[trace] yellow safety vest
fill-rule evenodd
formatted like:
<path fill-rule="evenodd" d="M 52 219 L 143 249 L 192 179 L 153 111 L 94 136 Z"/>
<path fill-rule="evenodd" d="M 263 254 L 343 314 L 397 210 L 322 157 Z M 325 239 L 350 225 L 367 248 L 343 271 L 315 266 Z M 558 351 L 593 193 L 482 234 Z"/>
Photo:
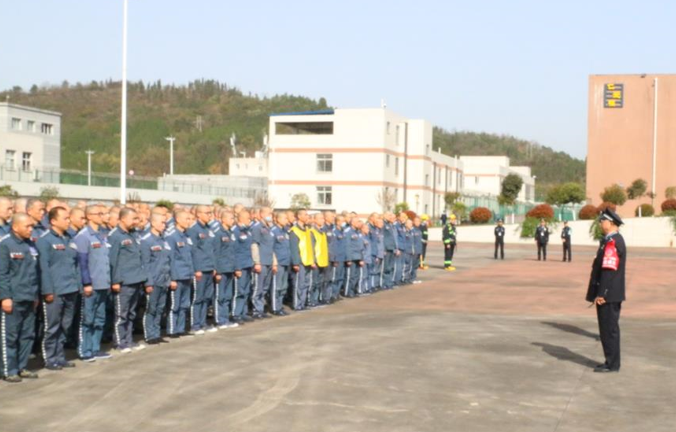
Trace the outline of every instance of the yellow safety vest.
<path fill-rule="evenodd" d="M 294 225 L 291 230 L 294 232 L 299 239 L 299 250 L 302 264 L 305 266 L 310 266 L 314 264 L 314 254 L 312 246 L 312 242 L 311 233 L 309 229 L 301 230 L 298 226 Z"/>
<path fill-rule="evenodd" d="M 321 232 L 314 228 L 311 228 L 311 231 L 314 236 L 315 240 L 315 254 L 316 262 L 318 267 L 327 267 L 329 263 L 328 244 L 326 233 Z"/>

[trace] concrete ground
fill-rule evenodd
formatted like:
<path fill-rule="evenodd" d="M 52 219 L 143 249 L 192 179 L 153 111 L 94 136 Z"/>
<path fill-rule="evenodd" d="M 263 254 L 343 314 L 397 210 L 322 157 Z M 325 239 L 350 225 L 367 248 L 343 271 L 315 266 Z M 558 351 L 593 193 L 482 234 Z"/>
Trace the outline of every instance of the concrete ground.
<path fill-rule="evenodd" d="M 670 250 L 629 250 L 628 299 L 623 308 L 622 327 L 623 366 L 620 374 L 594 374 L 591 368 L 603 360 L 594 313 L 583 301 L 594 248 L 574 248 L 574 263 L 562 263 L 559 249 L 550 251 L 550 262 L 533 261 L 534 247 L 509 246 L 507 261 L 493 261 L 491 246 L 460 244 L 456 258 L 457 273 L 445 273 L 435 266 L 420 274 L 424 283 L 278 319 L 272 319 L 198 338 L 183 339 L 142 351 L 91 364 L 78 363 L 75 369 L 59 372 L 40 371 L 40 379 L 19 384 L 0 383 L 0 432 L 248 431 L 279 432 L 480 431 L 656 432 L 676 430 L 676 379 L 673 366 L 676 355 L 676 297 L 672 274 L 675 253 Z M 432 244 L 430 264 L 442 263 L 440 244 Z"/>

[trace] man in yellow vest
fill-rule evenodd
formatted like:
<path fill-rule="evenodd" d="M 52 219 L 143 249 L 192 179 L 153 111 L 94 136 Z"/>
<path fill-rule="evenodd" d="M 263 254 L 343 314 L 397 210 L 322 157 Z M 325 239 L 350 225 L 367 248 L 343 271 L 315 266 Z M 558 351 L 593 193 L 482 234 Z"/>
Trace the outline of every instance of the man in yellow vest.
<path fill-rule="evenodd" d="M 312 307 L 328 304 L 331 297 L 330 285 L 332 273 L 332 267 L 329 266 L 329 255 L 325 219 L 323 213 L 318 213 L 314 215 L 311 231 L 314 245 L 314 252 L 316 267 L 313 271 L 313 285 L 309 299 L 309 306 Z"/>
<path fill-rule="evenodd" d="M 314 256 L 314 247 L 312 234 L 307 225 L 309 216 L 306 210 L 298 210 L 295 215 L 296 222 L 290 230 L 290 240 L 291 262 L 293 272 L 292 297 L 292 306 L 294 310 L 302 310 L 306 309 L 308 293 L 312 284 L 312 270 L 316 268 Z"/>

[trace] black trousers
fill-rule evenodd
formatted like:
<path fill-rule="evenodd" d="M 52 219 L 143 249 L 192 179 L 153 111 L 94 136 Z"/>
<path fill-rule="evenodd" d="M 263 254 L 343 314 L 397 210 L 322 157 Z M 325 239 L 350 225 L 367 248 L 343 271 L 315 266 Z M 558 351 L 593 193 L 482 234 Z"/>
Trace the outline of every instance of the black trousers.
<path fill-rule="evenodd" d="M 538 260 L 544 259 L 546 262 L 547 256 L 547 243 L 539 243 L 538 241 L 537 245 L 538 251 Z"/>
<path fill-rule="evenodd" d="M 450 243 L 448 248 L 444 246 L 444 267 L 451 267 L 455 249 L 456 245 L 455 243 Z"/>
<path fill-rule="evenodd" d="M 563 261 L 567 261 L 566 260 L 570 262 L 572 259 L 572 249 L 571 245 L 570 240 L 566 240 L 563 244 Z"/>
<path fill-rule="evenodd" d="M 497 259 L 498 257 L 498 250 L 500 250 L 500 255 L 501 259 L 504 259 L 504 239 L 500 238 L 502 239 L 498 240 L 496 238 L 495 245 L 495 249 L 494 258 Z"/>
<path fill-rule="evenodd" d="M 427 243 L 423 243 L 422 248 L 422 252 L 421 267 L 425 265 L 426 263 L 426 257 L 427 247 Z"/>
<path fill-rule="evenodd" d="M 597 305 L 597 315 L 599 326 L 600 335 L 607 366 L 611 369 L 616 370 L 620 370 L 620 333 L 619 322 L 621 307 L 621 302 L 606 303 L 602 306 Z"/>

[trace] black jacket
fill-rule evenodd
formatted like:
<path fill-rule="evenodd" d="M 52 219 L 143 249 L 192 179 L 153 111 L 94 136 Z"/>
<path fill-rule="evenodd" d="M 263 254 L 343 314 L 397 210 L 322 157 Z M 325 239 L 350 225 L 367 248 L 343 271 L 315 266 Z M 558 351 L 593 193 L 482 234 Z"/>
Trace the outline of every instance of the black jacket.
<path fill-rule="evenodd" d="M 549 231 L 548 227 L 544 226 L 538 226 L 536 229 L 535 234 L 535 238 L 539 244 L 547 244 L 549 240 Z"/>
<path fill-rule="evenodd" d="M 603 297 L 608 302 L 621 302 L 625 300 L 625 274 L 627 255 L 626 245 L 622 236 L 619 232 L 607 237 L 605 237 L 601 240 L 600 245 L 593 263 L 586 300 L 592 303 L 596 297 Z M 619 259 L 618 270 L 613 270 L 603 269 L 602 267 L 606 244 L 611 238 L 615 240 L 615 245 Z"/>

